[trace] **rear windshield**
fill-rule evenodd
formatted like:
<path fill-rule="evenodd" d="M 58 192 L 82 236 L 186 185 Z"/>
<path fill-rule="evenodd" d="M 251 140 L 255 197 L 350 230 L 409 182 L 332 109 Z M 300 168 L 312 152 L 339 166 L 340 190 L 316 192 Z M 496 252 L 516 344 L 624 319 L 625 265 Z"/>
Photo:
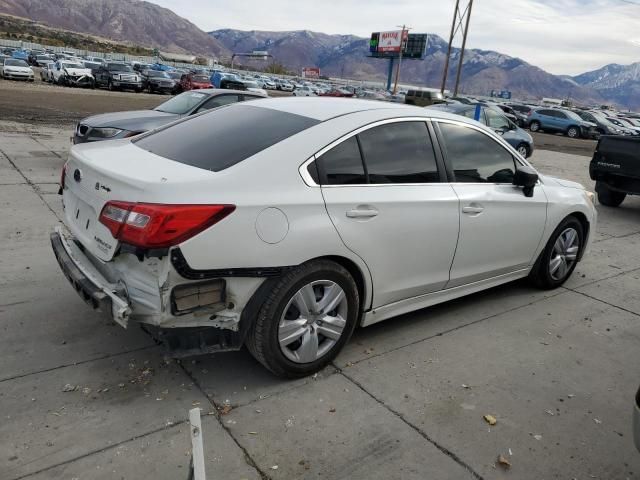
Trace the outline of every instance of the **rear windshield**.
<path fill-rule="evenodd" d="M 311 118 L 275 110 L 245 105 L 230 105 L 215 109 L 134 140 L 137 146 L 152 153 L 181 163 L 211 171 L 221 171 L 242 161 L 265 149 L 320 122 Z"/>

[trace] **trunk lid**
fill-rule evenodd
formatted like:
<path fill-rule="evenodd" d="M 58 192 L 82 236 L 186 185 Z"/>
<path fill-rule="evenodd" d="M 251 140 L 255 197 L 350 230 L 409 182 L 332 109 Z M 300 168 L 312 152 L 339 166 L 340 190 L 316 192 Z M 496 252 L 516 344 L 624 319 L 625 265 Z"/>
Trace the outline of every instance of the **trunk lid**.
<path fill-rule="evenodd" d="M 76 145 L 72 147 L 66 167 L 65 186 L 63 193 L 63 201 L 65 209 L 65 223 L 74 236 L 91 254 L 104 261 L 110 261 L 120 245 L 106 226 L 99 222 L 100 213 L 107 202 L 113 200 L 132 202 L 161 203 L 194 203 L 189 192 L 198 191 L 190 186 L 216 175 L 214 173 L 179 163 L 153 154 L 137 147 L 128 140 L 112 140 L 114 141 Z"/>

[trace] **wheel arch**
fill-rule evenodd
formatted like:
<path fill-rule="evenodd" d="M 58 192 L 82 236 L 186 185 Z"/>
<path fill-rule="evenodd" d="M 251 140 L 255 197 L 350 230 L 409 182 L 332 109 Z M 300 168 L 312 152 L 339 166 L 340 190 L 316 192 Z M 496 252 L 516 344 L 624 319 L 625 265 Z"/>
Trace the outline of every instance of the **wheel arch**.
<path fill-rule="evenodd" d="M 575 211 L 566 216 L 565 218 L 572 217 L 576 218 L 580 223 L 582 225 L 584 237 L 583 242 L 583 246 L 586 246 L 590 233 L 590 223 L 585 214 L 579 211 Z M 585 250 L 583 247 L 580 252 L 578 257 L 578 261 L 581 260 Z"/>
<path fill-rule="evenodd" d="M 360 299 L 360 315 L 362 315 L 366 309 L 367 303 L 367 294 L 370 290 L 365 279 L 365 276 L 360 267 L 352 260 L 346 257 L 335 255 L 331 255 L 315 258 L 312 260 L 321 260 L 323 259 L 332 261 L 339 264 L 347 270 L 354 280 L 358 288 L 358 292 Z"/>
<path fill-rule="evenodd" d="M 336 255 L 326 255 L 309 259 L 302 264 L 320 260 L 327 260 L 335 262 L 347 270 L 354 280 L 358 289 L 358 293 L 360 298 L 360 316 L 357 325 L 360 325 L 365 312 L 368 306 L 371 302 L 371 282 L 367 282 L 367 275 L 355 261 L 344 256 Z M 239 329 L 240 333 L 241 343 L 244 343 L 247 334 L 251 328 L 254 322 L 258 312 L 271 290 L 275 287 L 280 277 L 269 277 L 261 284 L 248 301 L 243 310 L 241 316 Z"/>

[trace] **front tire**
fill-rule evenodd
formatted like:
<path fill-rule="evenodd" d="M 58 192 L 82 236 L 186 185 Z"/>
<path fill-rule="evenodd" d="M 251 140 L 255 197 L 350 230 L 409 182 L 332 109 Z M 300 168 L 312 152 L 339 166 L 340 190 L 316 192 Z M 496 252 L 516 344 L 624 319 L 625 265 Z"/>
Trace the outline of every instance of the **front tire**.
<path fill-rule="evenodd" d="M 622 192 L 615 191 L 608 188 L 607 185 L 597 181 L 596 187 L 596 191 L 598 196 L 598 201 L 603 205 L 610 207 L 619 207 L 626 197 L 626 193 Z"/>
<path fill-rule="evenodd" d="M 575 216 L 568 216 L 555 229 L 533 267 L 528 278 L 539 288 L 547 290 L 554 289 L 560 286 L 570 277 L 574 270 L 581 252 L 584 246 L 584 230 L 582 225 Z"/>
<path fill-rule="evenodd" d="M 359 318 L 360 299 L 356 283 L 346 269 L 337 263 L 326 260 L 317 260 L 306 263 L 287 272 L 270 292 L 260 309 L 248 335 L 246 344 L 252 355 L 270 371 L 279 377 L 298 378 L 312 374 L 320 370 L 333 360 L 349 339 Z"/>
<path fill-rule="evenodd" d="M 526 159 L 529 155 L 529 150 L 528 146 L 524 143 L 520 143 L 522 144 L 519 144 L 516 150 L 522 157 Z"/>
<path fill-rule="evenodd" d="M 570 138 L 577 138 L 580 136 L 580 132 L 578 128 L 576 127 L 570 127 L 567 131 L 567 136 Z"/>
<path fill-rule="evenodd" d="M 537 121 L 532 121 L 529 128 L 531 132 L 537 132 L 539 131 L 541 126 L 539 122 Z"/>

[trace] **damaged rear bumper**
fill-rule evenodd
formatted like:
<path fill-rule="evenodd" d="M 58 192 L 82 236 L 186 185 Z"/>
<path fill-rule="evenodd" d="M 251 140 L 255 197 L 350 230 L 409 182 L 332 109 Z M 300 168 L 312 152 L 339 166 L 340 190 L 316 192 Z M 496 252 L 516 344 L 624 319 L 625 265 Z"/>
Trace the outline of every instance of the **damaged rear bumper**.
<path fill-rule="evenodd" d="M 125 298 L 120 297 L 117 293 L 117 286 L 108 282 L 96 269 L 91 267 L 91 263 L 86 257 L 79 246 L 66 238 L 61 228 L 57 227 L 50 237 L 52 248 L 62 271 L 83 300 L 94 308 L 108 315 L 115 321 L 126 328 L 132 310 Z"/>

